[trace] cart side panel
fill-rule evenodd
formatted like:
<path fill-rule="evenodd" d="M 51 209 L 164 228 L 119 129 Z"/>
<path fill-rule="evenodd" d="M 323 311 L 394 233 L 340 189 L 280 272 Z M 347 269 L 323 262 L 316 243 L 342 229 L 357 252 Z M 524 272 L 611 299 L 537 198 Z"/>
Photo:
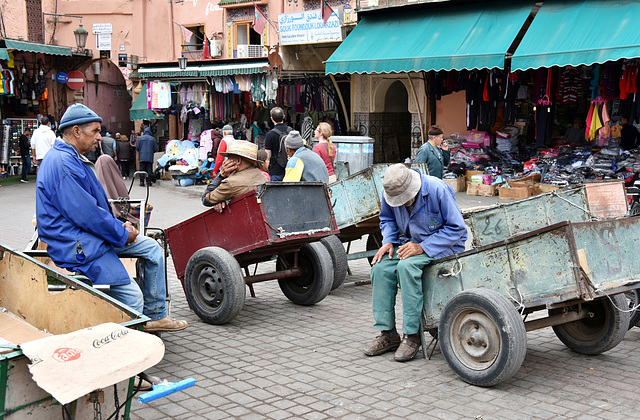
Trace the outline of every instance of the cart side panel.
<path fill-rule="evenodd" d="M 473 234 L 474 242 L 477 246 L 485 246 L 508 238 L 515 235 L 534 230 L 563 221 L 581 222 L 589 219 L 587 202 L 584 188 L 578 187 L 555 192 L 551 192 L 506 204 L 502 204 L 482 210 L 476 210 L 466 214 L 467 222 Z"/>
<path fill-rule="evenodd" d="M 268 245 L 271 235 L 264 222 L 264 214 L 261 206 L 256 199 L 255 192 L 250 192 L 240 197 L 232 200 L 230 204 L 221 214 L 212 209 L 208 210 L 167 229 L 166 236 L 178 278 L 183 280 L 187 264 L 191 256 L 200 249 L 211 246 L 221 247 L 234 255 L 259 247 Z"/>
<path fill-rule="evenodd" d="M 293 183 L 267 183 L 260 197 L 273 240 L 278 241 L 279 237 L 278 232 L 288 233 L 303 232 L 325 229 L 335 230 L 335 225 L 332 209 L 328 199 L 326 187 L 323 183 L 297 182 Z"/>
<path fill-rule="evenodd" d="M 489 288 L 502 294 L 513 302 L 517 306 L 521 303 L 526 307 L 549 303 L 554 303 L 580 297 L 575 268 L 577 263 L 572 248 L 569 231 L 566 224 L 558 227 L 541 229 L 537 234 L 522 235 L 513 239 L 462 253 L 455 257 L 435 261 L 424 270 L 422 279 L 425 292 L 424 297 L 427 327 L 437 326 L 440 314 L 449 299 L 458 292 L 472 288 Z M 462 269 L 458 272 L 457 259 L 462 265 Z M 453 271 L 457 276 L 445 276 Z"/>
<path fill-rule="evenodd" d="M 579 223 L 572 226 L 576 249 L 583 249 L 585 253 L 588 267 L 589 277 L 596 287 L 601 290 L 609 290 L 630 283 L 640 281 L 640 259 L 637 251 L 640 247 L 640 217 L 631 217 L 605 221 L 601 221 L 589 223 Z"/>
<path fill-rule="evenodd" d="M 356 224 L 362 221 L 378 215 L 381 207 L 381 199 L 375 185 L 374 179 L 371 168 L 367 168 L 347 178 L 336 183 L 332 184 L 332 202 L 336 216 L 336 221 L 341 220 L 338 224 L 339 229 L 351 225 Z"/>

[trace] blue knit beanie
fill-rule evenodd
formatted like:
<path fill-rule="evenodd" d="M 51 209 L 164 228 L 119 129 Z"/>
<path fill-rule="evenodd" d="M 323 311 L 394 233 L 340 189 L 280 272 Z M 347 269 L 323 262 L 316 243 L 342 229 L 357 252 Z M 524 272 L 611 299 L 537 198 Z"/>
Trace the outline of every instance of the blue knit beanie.
<path fill-rule="evenodd" d="M 75 125 L 81 125 L 87 123 L 93 122 L 97 122 L 102 123 L 103 120 L 93 111 L 87 107 L 83 105 L 78 103 L 79 104 L 74 104 L 68 107 L 60 121 L 59 128 L 62 131 L 64 128 Z"/>

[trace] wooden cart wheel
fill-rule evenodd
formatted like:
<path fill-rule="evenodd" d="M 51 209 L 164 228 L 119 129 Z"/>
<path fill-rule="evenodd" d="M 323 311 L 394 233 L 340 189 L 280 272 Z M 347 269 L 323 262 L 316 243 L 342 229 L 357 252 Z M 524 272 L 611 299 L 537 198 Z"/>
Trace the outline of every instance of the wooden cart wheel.
<path fill-rule="evenodd" d="M 300 305 L 312 305 L 324 299 L 329 293 L 333 284 L 333 267 L 329 253 L 324 246 L 320 242 L 316 242 L 303 245 L 298 253 L 298 266 L 303 272 L 302 276 L 282 279 L 278 280 L 279 285 L 286 297 L 294 303 Z M 277 270 L 282 270 L 293 266 L 294 260 L 294 253 L 285 254 L 279 255 L 276 264 Z"/>
<path fill-rule="evenodd" d="M 345 279 L 347 273 L 348 263 L 347 255 L 342 243 L 338 237 L 334 235 L 327 236 L 320 241 L 325 247 L 330 254 L 334 271 L 333 283 L 331 289 L 333 291 L 342 285 Z"/>
<path fill-rule="evenodd" d="M 613 348 L 619 344 L 627 333 L 629 322 L 629 313 L 618 309 L 627 310 L 628 303 L 623 293 L 606 297 L 582 304 L 583 308 L 589 312 L 590 317 L 552 327 L 557 337 L 570 349 L 579 353 L 590 355 L 600 354 Z M 563 309 L 549 310 L 549 315 L 555 315 Z"/>
<path fill-rule="evenodd" d="M 476 288 L 457 293 L 446 305 L 440 317 L 439 332 L 439 340 L 442 354 L 452 370 L 465 382 L 479 386 L 492 386 L 510 377 L 518 371 L 525 357 L 527 340 L 525 326 L 518 312 L 509 300 L 494 290 Z"/>
<path fill-rule="evenodd" d="M 243 274 L 237 260 L 227 251 L 218 247 L 207 247 L 196 251 L 188 261 L 185 272 L 185 293 L 191 308 L 204 322 L 217 325 L 226 323 L 234 319 L 243 307 L 246 291 Z"/>

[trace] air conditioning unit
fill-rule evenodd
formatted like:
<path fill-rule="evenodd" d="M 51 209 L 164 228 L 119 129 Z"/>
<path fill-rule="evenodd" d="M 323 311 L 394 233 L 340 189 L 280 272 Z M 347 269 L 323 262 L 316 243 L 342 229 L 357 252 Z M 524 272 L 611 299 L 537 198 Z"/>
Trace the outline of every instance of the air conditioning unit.
<path fill-rule="evenodd" d="M 211 47 L 211 51 L 210 53 L 212 57 L 221 57 L 222 55 L 222 45 L 221 40 L 217 39 L 212 39 L 210 43 Z"/>
<path fill-rule="evenodd" d="M 265 47 L 260 45 L 237 44 L 237 58 L 250 58 L 263 57 L 267 56 L 267 51 Z"/>

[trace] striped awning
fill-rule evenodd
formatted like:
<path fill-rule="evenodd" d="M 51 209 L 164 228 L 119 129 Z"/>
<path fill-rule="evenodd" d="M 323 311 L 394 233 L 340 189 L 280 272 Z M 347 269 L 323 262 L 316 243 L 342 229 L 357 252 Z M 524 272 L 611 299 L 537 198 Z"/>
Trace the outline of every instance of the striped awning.
<path fill-rule="evenodd" d="M 72 56 L 72 51 L 71 47 L 53 45 L 8 39 L 4 39 L 5 46 L 7 50 L 15 50 L 29 52 L 40 53 L 50 55 Z"/>
<path fill-rule="evenodd" d="M 247 63 L 239 62 L 214 64 L 190 65 L 182 71 L 178 66 L 164 67 L 151 67 L 145 68 L 141 66 L 138 70 L 138 74 L 141 79 L 158 78 L 202 77 L 209 76 L 225 76 L 241 74 L 252 74 L 265 73 L 269 64 L 267 60 L 262 60 Z"/>

